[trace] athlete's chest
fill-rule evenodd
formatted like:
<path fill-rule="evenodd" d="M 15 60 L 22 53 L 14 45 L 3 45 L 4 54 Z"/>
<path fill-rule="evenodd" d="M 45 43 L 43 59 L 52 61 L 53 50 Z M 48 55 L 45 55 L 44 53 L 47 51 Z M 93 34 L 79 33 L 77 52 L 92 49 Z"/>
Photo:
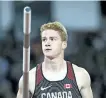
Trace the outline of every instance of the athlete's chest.
<path fill-rule="evenodd" d="M 70 90 L 72 86 L 70 85 L 72 84 L 68 84 L 56 83 L 53 83 L 49 84 L 45 86 L 41 86 L 39 92 L 40 93 L 36 92 L 36 94 L 38 98 L 72 98 L 72 91 Z"/>
<path fill-rule="evenodd" d="M 49 72 L 51 71 L 46 72 L 46 71 L 42 73 L 45 78 L 50 81 L 57 81 L 62 80 L 66 77 L 67 73 L 67 69 L 64 70 L 55 72 Z"/>
<path fill-rule="evenodd" d="M 49 73 L 44 74 L 42 71 L 42 70 L 41 66 L 38 66 L 36 76 L 35 92 L 34 95 L 35 97 L 32 98 L 81 98 L 81 97 L 76 81 L 75 76 L 79 77 L 78 76 L 78 74 L 74 75 L 74 73 L 71 65 L 69 64 L 67 64 L 67 69 L 65 73 L 65 70 L 63 76 L 61 75 L 59 75 L 63 77 L 60 78 L 58 74 L 54 75 L 53 76 Z M 79 79 L 80 78 L 77 78 L 77 82 Z M 52 77 L 47 77 L 50 76 Z M 53 78 L 55 79 L 52 79 Z"/>
<path fill-rule="evenodd" d="M 36 85 L 36 90 L 35 88 L 36 91 L 35 96 L 37 96 L 37 98 L 79 98 L 77 97 L 81 95 L 79 93 L 77 87 L 77 86 L 75 82 L 75 81 L 72 80 L 72 81 L 67 78 L 63 79 L 65 80 L 59 81 L 48 81 L 45 79 L 42 80 L 39 85 Z"/>

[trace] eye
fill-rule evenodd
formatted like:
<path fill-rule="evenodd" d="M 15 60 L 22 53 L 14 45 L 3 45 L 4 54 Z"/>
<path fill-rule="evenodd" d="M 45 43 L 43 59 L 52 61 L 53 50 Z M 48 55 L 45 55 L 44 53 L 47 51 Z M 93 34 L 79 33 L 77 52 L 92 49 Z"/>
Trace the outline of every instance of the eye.
<path fill-rule="evenodd" d="M 51 38 L 51 41 L 55 40 L 53 39 L 55 38 Z"/>
<path fill-rule="evenodd" d="M 42 40 L 43 42 L 46 41 L 46 38 L 43 38 Z"/>
<path fill-rule="evenodd" d="M 57 39 L 55 37 L 51 37 L 50 39 L 51 41 L 55 41 Z"/>

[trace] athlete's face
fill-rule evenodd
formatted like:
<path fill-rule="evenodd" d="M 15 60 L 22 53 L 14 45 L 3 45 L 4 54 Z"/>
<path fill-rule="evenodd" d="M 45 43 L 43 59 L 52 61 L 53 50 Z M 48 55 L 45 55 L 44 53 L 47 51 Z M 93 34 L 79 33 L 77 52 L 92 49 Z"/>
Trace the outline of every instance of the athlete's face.
<path fill-rule="evenodd" d="M 61 38 L 58 32 L 59 31 L 51 30 L 46 30 L 42 32 L 42 49 L 45 56 L 50 58 L 54 58 L 58 56 L 58 55 L 62 53 L 62 52 L 66 47 L 66 42 L 61 40 Z"/>

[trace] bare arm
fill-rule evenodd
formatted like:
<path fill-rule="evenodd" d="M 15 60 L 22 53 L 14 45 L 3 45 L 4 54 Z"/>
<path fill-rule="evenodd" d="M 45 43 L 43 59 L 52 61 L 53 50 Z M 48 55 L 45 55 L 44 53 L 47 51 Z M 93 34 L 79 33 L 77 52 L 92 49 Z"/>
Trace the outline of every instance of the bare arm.
<path fill-rule="evenodd" d="M 81 92 L 82 98 L 93 98 L 93 95 L 91 87 L 91 81 L 90 76 L 86 70 L 84 68 L 82 71 L 83 74 L 82 75 L 83 78 L 81 79 L 83 79 L 82 84 L 83 85 L 81 89 Z"/>
<path fill-rule="evenodd" d="M 36 67 L 32 69 L 29 71 L 29 98 L 32 98 L 30 97 L 34 94 L 35 84 L 35 75 Z M 22 76 L 19 81 L 19 87 L 18 91 L 17 96 L 16 98 L 23 98 L 23 76 Z"/>
<path fill-rule="evenodd" d="M 23 92 L 22 94 L 23 90 L 22 92 L 23 88 L 23 77 L 21 77 L 19 81 L 19 86 L 17 96 L 16 98 L 23 98 L 22 96 Z"/>
<path fill-rule="evenodd" d="M 22 93 L 21 89 L 19 89 L 17 95 L 17 97 L 15 98 L 22 98 Z"/>

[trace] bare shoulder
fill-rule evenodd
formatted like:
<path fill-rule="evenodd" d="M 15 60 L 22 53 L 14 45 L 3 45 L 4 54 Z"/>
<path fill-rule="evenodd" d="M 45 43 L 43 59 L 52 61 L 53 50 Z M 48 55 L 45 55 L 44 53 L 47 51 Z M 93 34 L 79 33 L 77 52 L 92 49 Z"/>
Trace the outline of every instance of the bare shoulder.
<path fill-rule="evenodd" d="M 85 69 L 81 67 L 76 66 L 78 65 L 72 64 L 74 71 L 75 72 L 77 72 L 82 75 L 88 77 L 90 76 L 86 69 Z"/>
<path fill-rule="evenodd" d="M 36 74 L 35 76 L 36 72 L 36 67 L 32 68 L 29 72 L 29 85 L 35 82 L 35 78 Z M 23 88 L 23 75 L 22 75 L 19 81 L 19 88 Z"/>
<path fill-rule="evenodd" d="M 36 68 L 35 66 L 34 68 L 32 68 L 29 72 L 29 77 L 32 77 L 34 74 L 35 76 Z M 23 75 L 22 75 L 19 81 L 20 83 L 23 79 Z"/>
<path fill-rule="evenodd" d="M 74 71 L 74 72 L 76 76 L 77 79 L 79 76 L 80 81 L 84 84 L 82 85 L 86 84 L 84 85 L 90 85 L 91 83 L 90 75 L 87 70 L 81 67 L 76 66 L 78 65 L 72 64 Z"/>
<path fill-rule="evenodd" d="M 36 67 L 32 68 L 29 72 L 29 83 L 32 81 L 36 82 L 35 81 L 36 71 Z"/>
<path fill-rule="evenodd" d="M 35 76 L 36 68 L 35 66 L 34 68 L 33 68 L 29 71 L 29 75 L 33 75 L 34 74 Z"/>
<path fill-rule="evenodd" d="M 35 67 L 29 71 L 29 91 L 33 94 L 34 93 L 35 85 L 35 78 L 36 74 L 35 76 L 36 72 L 36 67 Z M 23 88 L 23 75 L 22 75 L 19 81 L 18 88 L 17 98 L 22 98 Z"/>

